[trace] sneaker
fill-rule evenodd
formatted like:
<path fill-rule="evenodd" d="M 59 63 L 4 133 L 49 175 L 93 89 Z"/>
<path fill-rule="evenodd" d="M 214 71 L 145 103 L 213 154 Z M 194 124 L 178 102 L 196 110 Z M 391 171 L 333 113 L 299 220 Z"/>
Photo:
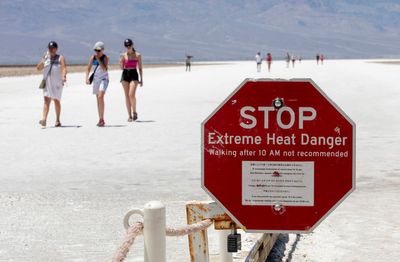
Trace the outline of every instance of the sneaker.
<path fill-rule="evenodd" d="M 100 119 L 97 125 L 99 127 L 104 127 L 105 125 L 105 121 L 102 119 Z"/>

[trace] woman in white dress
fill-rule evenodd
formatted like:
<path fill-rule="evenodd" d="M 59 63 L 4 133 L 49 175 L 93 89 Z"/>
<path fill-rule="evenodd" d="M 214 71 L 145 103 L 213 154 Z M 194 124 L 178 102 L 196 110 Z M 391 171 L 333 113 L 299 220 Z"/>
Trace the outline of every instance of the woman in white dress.
<path fill-rule="evenodd" d="M 65 59 L 62 55 L 57 54 L 58 46 L 56 42 L 52 41 L 48 43 L 48 51 L 38 64 L 36 69 L 40 71 L 43 70 L 43 77 L 46 81 L 45 87 L 43 91 L 44 99 L 43 113 L 42 118 L 39 123 L 42 127 L 46 127 L 47 118 L 49 111 L 51 101 L 53 100 L 55 106 L 56 118 L 55 127 L 60 127 L 61 125 L 60 119 L 61 107 L 61 102 L 60 104 L 64 84 L 66 81 L 67 70 L 66 66 Z"/>

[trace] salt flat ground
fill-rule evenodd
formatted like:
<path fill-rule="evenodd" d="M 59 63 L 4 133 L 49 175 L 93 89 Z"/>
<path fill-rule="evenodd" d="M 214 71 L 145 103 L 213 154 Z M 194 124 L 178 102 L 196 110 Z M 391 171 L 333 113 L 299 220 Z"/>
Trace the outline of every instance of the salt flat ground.
<path fill-rule="evenodd" d="M 241 62 L 195 67 L 191 73 L 186 73 L 182 67 L 154 68 L 145 70 L 145 85 L 138 89 L 138 110 L 140 122 L 127 124 L 123 93 L 119 82 L 120 71 L 110 71 L 111 82 L 106 97 L 106 128 L 97 128 L 96 105 L 90 87 L 83 85 L 83 73 L 70 74 L 63 96 L 62 128 L 39 129 L 38 124 L 42 103 L 41 91 L 37 89 L 40 76 L 0 78 L 0 261 L 109 261 L 125 233 L 121 221 L 126 211 L 134 207 L 141 207 L 149 200 L 162 200 L 167 206 L 167 224 L 174 227 L 185 224 L 185 202 L 192 200 L 208 200 L 207 196 L 200 187 L 200 124 L 218 105 L 221 101 L 247 77 L 295 78 L 310 77 L 357 123 L 357 190 L 310 235 L 283 237 L 278 250 L 283 260 L 306 261 L 393 261 L 400 256 L 400 163 L 400 89 L 398 84 L 400 67 L 396 65 L 370 63 L 360 60 L 327 60 L 324 66 L 317 66 L 314 61 L 304 61 L 293 68 L 286 68 L 283 62 L 274 62 L 271 73 L 267 73 L 264 64 L 263 73 L 256 73 L 254 62 Z M 168 238 L 168 261 L 188 261 L 187 238 Z M 141 236 L 133 248 L 127 261 L 142 261 L 143 244 Z M 50 126 L 54 123 L 53 107 L 49 119 Z M 211 242 L 215 242 L 215 235 L 211 234 Z M 210 252 L 215 252 L 215 244 Z"/>

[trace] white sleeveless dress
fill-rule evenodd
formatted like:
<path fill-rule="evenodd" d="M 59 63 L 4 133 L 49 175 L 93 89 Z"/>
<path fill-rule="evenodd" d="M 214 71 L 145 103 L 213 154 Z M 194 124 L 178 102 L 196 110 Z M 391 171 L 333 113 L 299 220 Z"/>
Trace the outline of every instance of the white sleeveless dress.
<path fill-rule="evenodd" d="M 43 91 L 44 96 L 53 99 L 61 100 L 62 93 L 63 87 L 63 82 L 61 68 L 61 62 L 60 64 L 61 56 L 57 55 L 54 60 L 51 61 L 51 59 L 49 55 L 45 60 L 43 74 L 44 79 L 48 75 L 47 79 L 46 80 L 46 86 L 44 90 Z M 51 63 L 53 63 L 52 67 L 50 72 Z"/>

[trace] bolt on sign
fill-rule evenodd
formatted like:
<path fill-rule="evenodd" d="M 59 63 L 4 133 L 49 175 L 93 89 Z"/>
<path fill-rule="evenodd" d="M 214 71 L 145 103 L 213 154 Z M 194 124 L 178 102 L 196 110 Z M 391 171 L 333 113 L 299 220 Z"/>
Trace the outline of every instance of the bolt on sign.
<path fill-rule="evenodd" d="M 310 79 L 277 80 L 265 79 L 246 79 L 202 124 L 202 188 L 244 229 L 251 232 L 290 232 L 303 233 L 310 232 L 355 189 L 355 123 Z"/>

